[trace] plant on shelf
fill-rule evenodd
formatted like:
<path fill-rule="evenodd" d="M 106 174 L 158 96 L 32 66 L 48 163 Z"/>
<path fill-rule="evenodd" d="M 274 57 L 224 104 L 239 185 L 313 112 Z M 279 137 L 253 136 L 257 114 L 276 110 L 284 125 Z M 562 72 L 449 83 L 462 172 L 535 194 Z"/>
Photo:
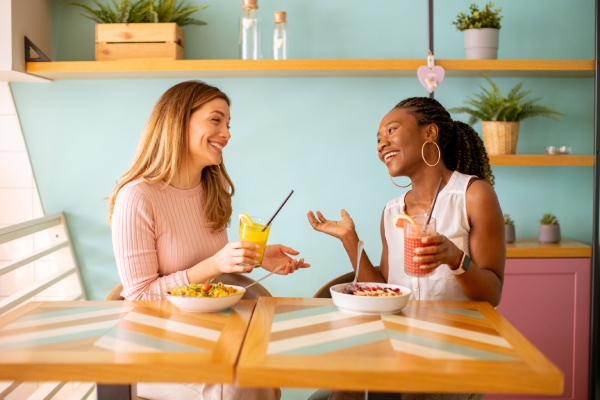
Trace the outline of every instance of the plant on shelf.
<path fill-rule="evenodd" d="M 208 4 L 195 6 L 187 4 L 182 0 L 119 0 L 110 0 L 110 3 L 103 4 L 97 0 L 92 0 L 97 8 L 93 8 L 85 4 L 74 2 L 68 2 L 64 4 L 82 8 L 85 12 L 84 16 L 96 22 L 96 61 L 145 58 L 182 59 L 184 54 L 183 48 L 184 36 L 181 26 L 192 25 L 206 25 L 206 22 L 190 17 L 194 12 L 207 8 Z"/>
<path fill-rule="evenodd" d="M 505 242 L 508 243 L 513 243 L 515 240 L 515 230 L 514 221 L 511 219 L 509 214 L 504 214 L 503 217 L 504 217 L 505 231 Z"/>
<path fill-rule="evenodd" d="M 524 82 L 517 83 L 510 91 L 506 97 L 502 93 L 497 84 L 487 77 L 483 77 L 491 84 L 489 89 L 480 85 L 482 92 L 478 93 L 464 101 L 469 107 L 458 107 L 447 110 L 452 113 L 465 113 L 470 115 L 469 124 L 473 124 L 481 119 L 485 147 L 489 155 L 506 154 L 515 154 L 518 136 L 519 122 L 527 118 L 541 116 L 558 120 L 562 113 L 552 108 L 536 104 L 541 98 L 525 99 L 532 91 L 522 89 Z"/>
<path fill-rule="evenodd" d="M 128 0 L 121 0 L 119 4 L 116 0 L 111 0 L 110 4 L 102 4 L 97 0 L 93 0 L 98 9 L 95 9 L 85 4 L 73 2 L 62 3 L 83 8 L 85 12 L 83 16 L 101 24 L 106 23 L 176 23 L 180 26 L 191 25 L 207 25 L 207 23 L 190 17 L 194 12 L 207 8 L 209 5 L 204 5 L 194 6 L 181 3 L 178 4 L 177 0 L 140 0 L 136 1 Z"/>
<path fill-rule="evenodd" d="M 499 40 L 500 21 L 502 17 L 500 14 L 502 8 L 492 9 L 495 5 L 490 1 L 481 11 L 476 4 L 471 4 L 469 14 L 460 11 L 453 23 L 459 31 L 464 32 L 465 50 L 467 59 L 497 59 L 498 46 Z"/>
<path fill-rule="evenodd" d="M 540 226 L 539 230 L 538 237 L 539 242 L 546 243 L 556 243 L 560 242 L 561 238 L 560 233 L 560 226 L 558 221 L 555 215 L 548 213 L 544 214 L 540 220 Z"/>

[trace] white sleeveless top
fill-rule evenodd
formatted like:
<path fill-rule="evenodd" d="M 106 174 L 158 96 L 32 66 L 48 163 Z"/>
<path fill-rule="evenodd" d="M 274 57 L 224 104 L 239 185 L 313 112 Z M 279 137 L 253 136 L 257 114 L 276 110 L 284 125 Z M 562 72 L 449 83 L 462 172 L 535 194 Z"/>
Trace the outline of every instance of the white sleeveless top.
<path fill-rule="evenodd" d="M 393 227 L 393 219 L 398 214 L 405 214 L 405 194 L 388 202 L 384 211 L 384 225 L 385 235 L 388 247 L 389 283 L 404 286 L 413 290 L 409 299 L 424 300 L 452 300 L 457 301 L 470 300 L 462 291 L 447 265 L 440 265 L 433 274 L 427 277 L 411 277 L 404 273 L 404 229 Z M 475 177 L 459 173 L 455 171 L 446 185 L 438 195 L 432 217 L 436 219 L 436 231 L 449 239 L 469 256 L 469 236 L 470 228 L 467 217 L 465 195 L 470 181 Z"/>

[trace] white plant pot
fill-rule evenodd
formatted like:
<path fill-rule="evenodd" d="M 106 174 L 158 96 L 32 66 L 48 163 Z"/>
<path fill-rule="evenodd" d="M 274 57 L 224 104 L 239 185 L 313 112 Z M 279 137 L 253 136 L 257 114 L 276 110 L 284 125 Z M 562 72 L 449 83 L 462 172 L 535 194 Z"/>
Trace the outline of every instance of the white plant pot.
<path fill-rule="evenodd" d="M 497 59 L 497 56 L 499 44 L 499 29 L 489 28 L 482 28 L 480 29 L 468 29 L 464 30 L 464 43 L 466 54 L 466 59 Z"/>

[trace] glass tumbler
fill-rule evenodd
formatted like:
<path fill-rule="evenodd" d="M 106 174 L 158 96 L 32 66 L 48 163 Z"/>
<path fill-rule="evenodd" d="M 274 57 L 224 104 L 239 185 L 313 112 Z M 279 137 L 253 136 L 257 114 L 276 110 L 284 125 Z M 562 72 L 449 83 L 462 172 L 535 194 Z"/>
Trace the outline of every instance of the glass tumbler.
<path fill-rule="evenodd" d="M 413 218 L 416 223 L 405 223 L 404 228 L 404 270 L 407 275 L 415 277 L 423 277 L 431 275 L 436 270 L 434 269 L 429 270 L 420 268 L 421 263 L 413 261 L 413 257 L 417 255 L 414 251 L 417 248 L 433 246 L 434 244 L 430 244 L 422 243 L 421 240 L 424 237 L 434 235 L 436 232 L 436 222 L 433 216 L 427 224 L 427 216 L 414 216 Z"/>

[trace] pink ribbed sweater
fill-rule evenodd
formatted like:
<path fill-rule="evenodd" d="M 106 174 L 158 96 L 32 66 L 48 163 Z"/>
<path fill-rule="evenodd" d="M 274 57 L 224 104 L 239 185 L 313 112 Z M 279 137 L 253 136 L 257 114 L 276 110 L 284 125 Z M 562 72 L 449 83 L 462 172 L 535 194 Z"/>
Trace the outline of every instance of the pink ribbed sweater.
<path fill-rule="evenodd" d="M 185 270 L 210 257 L 227 244 L 227 230 L 215 233 L 206 227 L 202 211 L 203 205 L 201 184 L 192 190 L 181 190 L 161 183 L 149 184 L 139 181 L 134 181 L 125 185 L 118 193 L 112 217 L 112 241 L 119 274 L 124 289 L 122 295 L 127 299 L 152 299 L 144 293 L 160 293 L 176 286 L 189 284 Z"/>

